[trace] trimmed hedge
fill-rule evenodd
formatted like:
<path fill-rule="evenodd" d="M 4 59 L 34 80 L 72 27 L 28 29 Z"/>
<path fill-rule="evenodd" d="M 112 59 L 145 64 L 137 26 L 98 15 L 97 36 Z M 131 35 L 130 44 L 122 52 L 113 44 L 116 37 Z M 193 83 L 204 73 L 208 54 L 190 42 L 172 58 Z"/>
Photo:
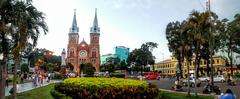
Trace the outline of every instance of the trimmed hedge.
<path fill-rule="evenodd" d="M 129 99 L 153 99 L 157 97 L 159 91 L 157 87 L 153 85 L 149 85 L 147 82 L 143 81 L 127 79 L 117 78 L 70 78 L 64 80 L 63 83 L 59 83 L 55 85 L 55 90 L 65 95 L 73 98 L 74 99 L 112 99 L 116 98 Z"/>
<path fill-rule="evenodd" d="M 110 73 L 110 77 L 123 78 L 125 78 L 125 74 L 121 73 Z"/>
<path fill-rule="evenodd" d="M 54 99 L 65 99 L 67 97 L 65 95 L 55 90 L 51 90 L 50 93 Z"/>
<path fill-rule="evenodd" d="M 59 72 L 55 72 L 54 77 L 54 79 L 63 79 L 63 74 L 62 74 Z"/>

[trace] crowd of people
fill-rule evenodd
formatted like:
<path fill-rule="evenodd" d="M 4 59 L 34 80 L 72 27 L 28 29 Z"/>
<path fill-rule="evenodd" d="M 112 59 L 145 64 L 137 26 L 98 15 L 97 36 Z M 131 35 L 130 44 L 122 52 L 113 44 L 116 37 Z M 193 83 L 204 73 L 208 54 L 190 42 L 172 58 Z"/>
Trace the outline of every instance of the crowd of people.
<path fill-rule="evenodd" d="M 54 73 L 40 72 L 42 71 L 38 72 L 37 72 L 31 75 L 33 76 L 30 78 L 32 78 L 32 82 L 34 86 L 41 86 L 45 83 L 49 83 L 52 78 L 53 80 Z"/>

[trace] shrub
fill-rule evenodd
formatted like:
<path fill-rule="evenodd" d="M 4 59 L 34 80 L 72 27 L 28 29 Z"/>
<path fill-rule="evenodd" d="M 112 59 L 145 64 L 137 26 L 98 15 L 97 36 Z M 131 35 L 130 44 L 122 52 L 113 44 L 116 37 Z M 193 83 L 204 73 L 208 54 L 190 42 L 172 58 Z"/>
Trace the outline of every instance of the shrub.
<path fill-rule="evenodd" d="M 121 73 L 110 73 L 110 76 L 113 77 L 120 78 L 124 78 L 125 76 L 125 74 Z"/>
<path fill-rule="evenodd" d="M 67 97 L 63 94 L 55 90 L 51 90 L 50 93 L 54 99 L 63 99 Z"/>
<path fill-rule="evenodd" d="M 63 74 L 59 73 L 60 72 L 55 72 L 54 77 L 54 79 L 62 79 L 63 78 Z"/>
<path fill-rule="evenodd" d="M 73 98 L 74 99 L 110 99 L 114 98 L 131 99 L 152 99 L 158 96 L 158 89 L 156 86 L 150 85 L 147 82 L 143 81 L 127 79 L 117 78 L 70 78 L 64 80 L 63 83 L 56 84 L 55 86 L 55 90 Z"/>
<path fill-rule="evenodd" d="M 236 74 L 233 76 L 236 78 L 240 78 L 240 73 Z"/>

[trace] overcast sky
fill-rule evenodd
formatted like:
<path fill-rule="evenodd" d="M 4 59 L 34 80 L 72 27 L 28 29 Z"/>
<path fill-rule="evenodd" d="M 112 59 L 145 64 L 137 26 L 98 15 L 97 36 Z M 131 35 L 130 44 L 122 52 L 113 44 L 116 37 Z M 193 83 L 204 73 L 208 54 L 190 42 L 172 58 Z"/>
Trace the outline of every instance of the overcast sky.
<path fill-rule="evenodd" d="M 70 28 L 73 20 L 74 9 L 76 9 L 77 18 L 77 22 L 79 29 L 80 42 L 84 38 L 89 44 L 89 38 L 90 28 L 93 22 L 95 8 L 97 8 L 98 18 L 98 22 L 100 29 L 100 49 L 101 55 L 109 53 L 113 53 L 113 48 L 116 46 L 124 46 L 128 47 L 132 50 L 140 47 L 144 43 L 149 41 L 158 43 L 159 45 L 157 49 L 154 49 L 153 53 L 156 58 L 156 62 L 169 58 L 171 54 L 168 49 L 167 44 L 165 33 L 166 26 L 169 22 L 176 21 L 181 21 L 185 19 L 189 16 L 190 12 L 194 10 L 201 11 L 205 11 L 206 1 L 208 0 L 33 0 L 34 5 L 41 11 L 46 14 L 46 22 L 49 27 L 49 31 L 47 35 L 41 35 L 38 44 L 37 48 L 45 48 L 55 52 L 54 55 L 60 55 L 63 48 L 67 48 L 69 28 Z M 217 13 L 221 19 L 226 18 L 232 19 L 235 14 L 240 12 L 240 0 L 211 0 L 211 10 Z"/>

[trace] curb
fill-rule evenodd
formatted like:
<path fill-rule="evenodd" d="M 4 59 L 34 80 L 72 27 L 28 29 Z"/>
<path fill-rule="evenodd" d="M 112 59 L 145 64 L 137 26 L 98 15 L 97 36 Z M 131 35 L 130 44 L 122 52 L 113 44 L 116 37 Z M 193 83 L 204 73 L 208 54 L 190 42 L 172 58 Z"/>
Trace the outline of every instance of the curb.
<path fill-rule="evenodd" d="M 181 91 L 177 91 L 164 89 L 158 88 L 159 90 L 168 92 L 172 93 L 176 93 L 187 94 L 187 92 Z M 211 96 L 215 97 L 216 96 L 215 93 L 207 94 L 197 93 L 197 95 L 206 96 Z M 190 95 L 195 95 L 195 93 L 190 93 Z"/>

